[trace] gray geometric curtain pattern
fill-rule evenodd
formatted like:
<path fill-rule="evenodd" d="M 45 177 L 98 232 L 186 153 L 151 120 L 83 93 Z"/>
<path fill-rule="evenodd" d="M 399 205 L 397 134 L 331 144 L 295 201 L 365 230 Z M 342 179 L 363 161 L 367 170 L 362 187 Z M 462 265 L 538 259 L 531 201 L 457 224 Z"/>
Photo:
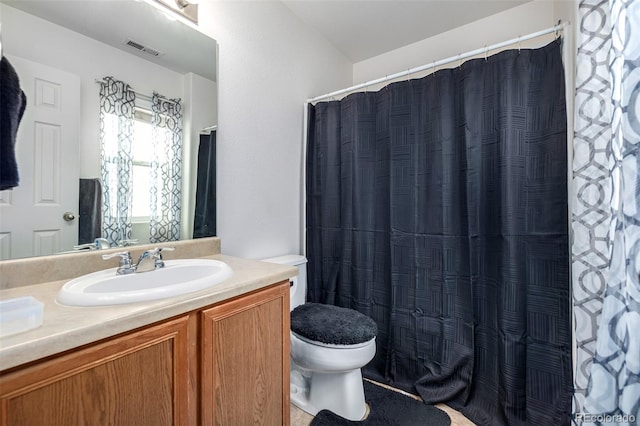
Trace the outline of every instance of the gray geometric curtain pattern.
<path fill-rule="evenodd" d="M 111 77 L 105 77 L 100 88 L 100 131 L 101 153 L 101 174 L 103 189 L 103 204 L 102 208 L 103 224 L 102 236 L 108 240 L 110 244 L 115 245 L 121 241 L 130 239 L 132 230 L 131 215 L 132 160 L 131 151 L 133 135 L 133 125 L 135 101 L 135 93 L 126 83 L 116 80 Z"/>
<path fill-rule="evenodd" d="M 150 236 L 150 243 L 179 240 L 180 235 L 181 185 L 182 153 L 182 106 L 179 99 L 168 100 L 154 92 L 152 97 L 153 157 L 151 168 L 151 186 L 150 197 L 151 201 Z"/>
<path fill-rule="evenodd" d="M 576 356 L 574 415 L 574 424 L 637 424 L 640 420 L 640 285 L 638 275 L 640 268 L 640 166 L 638 151 L 640 140 L 640 0 L 582 0 L 579 7 L 580 13 L 576 90 L 573 176 L 574 199 L 572 217 L 574 237 L 572 249 Z"/>

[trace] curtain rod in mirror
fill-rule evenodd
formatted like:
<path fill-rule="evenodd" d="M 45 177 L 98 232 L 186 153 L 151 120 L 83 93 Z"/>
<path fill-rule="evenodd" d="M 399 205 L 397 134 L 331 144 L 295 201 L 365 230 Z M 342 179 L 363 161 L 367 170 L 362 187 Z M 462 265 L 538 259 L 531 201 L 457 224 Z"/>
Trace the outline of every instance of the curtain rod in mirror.
<path fill-rule="evenodd" d="M 142 99 L 151 102 L 152 98 L 151 96 L 142 93 L 135 90 L 131 88 L 130 90 L 132 91 L 138 96 Z M 95 79 L 95 83 L 98 84 L 105 84 L 107 83 L 103 80 L 99 79 Z M 163 100 L 170 103 L 177 104 L 178 103 L 173 100 L 164 98 Z"/>

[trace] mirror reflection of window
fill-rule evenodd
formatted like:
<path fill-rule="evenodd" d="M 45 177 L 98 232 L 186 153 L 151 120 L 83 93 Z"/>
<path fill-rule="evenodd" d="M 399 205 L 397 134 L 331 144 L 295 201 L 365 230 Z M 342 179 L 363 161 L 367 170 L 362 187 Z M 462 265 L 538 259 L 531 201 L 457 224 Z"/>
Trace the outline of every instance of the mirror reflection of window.
<path fill-rule="evenodd" d="M 134 132 L 132 146 L 132 159 L 133 167 L 132 174 L 133 178 L 132 191 L 132 222 L 149 222 L 150 217 L 151 165 L 153 154 L 152 125 L 152 121 L 151 111 L 140 108 L 136 108 L 134 124 Z"/>
<path fill-rule="evenodd" d="M 35 83 L 28 83 L 29 69 L 18 69 L 16 61 L 20 58 L 29 66 L 36 65 L 39 80 L 59 85 L 63 107 L 68 108 L 61 128 L 69 129 L 62 140 L 60 188 L 64 188 L 59 214 L 48 211 L 49 203 L 36 209 L 31 201 L 33 197 L 23 197 L 29 202 L 24 206 L 16 205 L 15 191 L 10 209 L 16 211 L 14 225 L 7 221 L 3 209 L 2 235 L 12 235 L 12 241 L 20 241 L 20 248 L 14 247 L 5 253 L 7 258 L 14 258 L 57 253 L 72 250 L 73 246 L 94 241 L 98 230 L 125 209 L 134 224 L 121 233 L 110 231 L 114 241 L 137 238 L 141 244 L 150 242 L 153 213 L 149 220 L 137 222 L 148 216 L 145 197 L 150 193 L 142 188 L 136 196 L 135 218 L 131 218 L 132 205 L 117 205 L 117 197 L 112 197 L 107 213 L 99 205 L 81 218 L 95 226 L 90 239 L 79 241 L 78 231 L 81 215 L 73 222 L 63 220 L 63 212 L 79 212 L 78 179 L 88 180 L 99 179 L 102 191 L 118 186 L 118 173 L 102 183 L 101 129 L 98 122 L 100 104 L 98 91 L 93 88 L 94 81 L 106 75 L 125 77 L 126 82 L 146 96 L 147 106 L 135 99 L 135 106 L 150 110 L 153 90 L 168 97 L 189 100 L 185 106 L 185 128 L 183 175 L 185 179 L 179 194 L 183 203 L 181 210 L 180 234 L 163 231 L 160 235 L 171 239 L 192 238 L 193 227 L 198 131 L 217 122 L 216 41 L 181 19 L 169 21 L 161 9 L 143 1 L 0 1 L 3 53 L 10 59 L 25 87 L 35 88 Z M 135 176 L 138 190 L 151 174 L 143 169 L 143 157 L 136 166 L 130 165 L 132 184 Z M 125 44 L 129 39 L 148 47 L 160 48 L 162 55 L 155 57 Z M 26 189 L 26 183 L 35 183 L 32 173 L 25 173 L 18 191 Z M 47 230 L 36 247 L 34 233 L 38 228 Z M 32 156 L 23 155 L 21 169 L 30 167 Z M 35 131 L 27 132 L 24 119 L 19 134 L 34 135 Z M 117 149 L 110 144 L 105 156 L 114 156 Z M 118 122 L 105 117 L 105 126 L 117 126 Z M 127 189 L 122 198 L 128 200 L 133 189 Z M 135 125 L 133 118 L 130 123 L 132 139 Z M 167 197 L 158 192 L 158 203 Z M 60 231 L 54 241 L 51 230 Z M 27 108 L 36 106 L 36 102 L 27 102 Z M 18 142 L 17 147 L 24 149 L 27 144 Z M 68 231 L 72 234 L 68 237 L 62 235 Z M 101 200 L 103 193 L 98 193 L 97 198 Z M 117 169 L 115 162 L 109 169 Z M 160 182 L 169 181 L 162 176 Z"/>

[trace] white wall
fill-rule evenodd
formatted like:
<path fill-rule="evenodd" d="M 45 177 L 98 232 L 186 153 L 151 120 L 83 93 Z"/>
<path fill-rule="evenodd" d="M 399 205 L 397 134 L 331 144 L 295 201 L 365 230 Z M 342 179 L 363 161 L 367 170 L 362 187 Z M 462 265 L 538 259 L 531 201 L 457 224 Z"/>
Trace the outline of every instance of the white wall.
<path fill-rule="evenodd" d="M 218 119 L 217 147 L 218 151 L 218 221 L 217 226 L 223 253 L 250 258 L 260 258 L 282 254 L 301 252 L 301 179 L 303 119 L 303 101 L 309 97 L 351 85 L 352 64 L 323 38 L 304 24 L 279 2 L 251 1 L 200 2 L 200 27 L 219 42 Z"/>
<path fill-rule="evenodd" d="M 148 94 L 155 90 L 170 98 L 183 97 L 183 78 L 180 74 L 97 41 L 0 3 L 2 22 L 3 49 L 8 53 L 78 75 L 81 80 L 80 170 L 80 177 L 100 177 L 99 118 L 99 88 L 95 81 L 105 76 L 113 76 L 128 83 L 137 91 Z"/>
<path fill-rule="evenodd" d="M 554 26 L 557 20 L 555 13 L 554 2 L 546 0 L 536 0 L 429 38 L 366 60 L 354 64 L 353 73 L 354 84 L 363 83 L 371 80 L 443 59 L 541 30 Z M 541 46 L 553 39 L 553 36 L 537 39 L 522 43 L 521 47 Z M 453 64 L 445 67 L 456 66 Z"/>

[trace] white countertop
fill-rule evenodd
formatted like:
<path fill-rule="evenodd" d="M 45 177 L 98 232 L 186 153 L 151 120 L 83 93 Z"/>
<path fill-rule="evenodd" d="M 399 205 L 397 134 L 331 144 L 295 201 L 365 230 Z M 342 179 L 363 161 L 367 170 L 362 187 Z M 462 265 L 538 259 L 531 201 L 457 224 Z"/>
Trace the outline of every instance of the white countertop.
<path fill-rule="evenodd" d="M 166 299 L 128 304 L 96 307 L 77 307 L 61 305 L 55 301 L 58 291 L 67 280 L 56 281 L 14 288 L 0 291 L 0 299 L 4 300 L 17 297 L 32 296 L 44 304 L 43 326 L 15 335 L 0 338 L 0 371 L 84 345 L 226 300 L 290 278 L 297 274 L 297 268 L 253 260 L 242 259 L 218 254 L 203 258 L 220 260 L 228 264 L 234 270 L 234 275 L 229 279 L 211 288 L 204 290 Z"/>

